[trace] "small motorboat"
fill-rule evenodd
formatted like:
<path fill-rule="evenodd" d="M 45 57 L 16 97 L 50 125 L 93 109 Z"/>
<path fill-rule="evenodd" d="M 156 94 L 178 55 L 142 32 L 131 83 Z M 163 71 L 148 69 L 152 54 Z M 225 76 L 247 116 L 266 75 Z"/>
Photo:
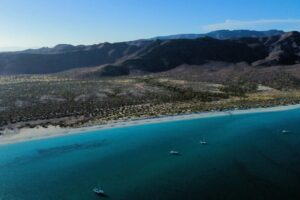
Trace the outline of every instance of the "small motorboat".
<path fill-rule="evenodd" d="M 104 196 L 105 196 L 105 194 L 104 190 L 100 187 L 95 187 L 93 190 L 93 192 L 97 194 L 97 195 Z"/>
<path fill-rule="evenodd" d="M 208 143 L 206 141 L 202 140 L 201 139 L 199 143 L 202 145 L 206 145 Z"/>
<path fill-rule="evenodd" d="M 286 134 L 291 133 L 291 131 L 289 130 L 282 130 L 281 133 Z"/>
<path fill-rule="evenodd" d="M 172 155 L 179 155 L 179 152 L 177 151 L 171 150 L 169 153 Z"/>

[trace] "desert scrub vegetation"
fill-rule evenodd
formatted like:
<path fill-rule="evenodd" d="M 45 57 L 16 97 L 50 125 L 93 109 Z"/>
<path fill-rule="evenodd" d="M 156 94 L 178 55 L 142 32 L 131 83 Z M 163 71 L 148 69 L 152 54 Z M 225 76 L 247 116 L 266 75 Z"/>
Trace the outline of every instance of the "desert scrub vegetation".
<path fill-rule="evenodd" d="M 214 101 L 227 98 L 230 97 L 225 93 L 206 91 L 199 91 L 195 90 L 191 87 L 181 87 L 177 84 L 172 83 L 172 81 L 166 82 L 159 81 L 158 79 L 150 78 L 139 79 L 149 85 L 158 87 L 166 90 L 173 95 L 166 99 L 161 99 L 165 101 L 163 102 L 174 101 L 184 101 L 189 100 L 196 99 L 200 101 Z"/>
<path fill-rule="evenodd" d="M 247 93 L 248 94 L 257 91 L 258 87 L 258 84 L 251 82 L 250 82 L 243 80 L 239 80 L 235 81 L 228 81 L 224 82 L 222 87 L 219 89 L 226 94 L 231 95 L 229 96 L 245 97 Z"/>
<path fill-rule="evenodd" d="M 20 77 L 0 77 L 0 128 L 17 126 L 21 127 L 26 126 L 31 127 L 36 125 L 83 126 L 93 123 L 104 123 L 114 120 L 155 116 L 203 111 L 221 110 L 286 104 L 299 102 L 300 96 L 300 92 L 295 89 L 292 93 L 278 90 L 271 90 L 260 92 L 257 89 L 258 85 L 253 83 L 244 81 L 226 82 L 222 84 L 208 83 L 168 78 L 161 79 L 149 76 L 109 78 L 88 80 L 41 76 L 22 76 Z"/>

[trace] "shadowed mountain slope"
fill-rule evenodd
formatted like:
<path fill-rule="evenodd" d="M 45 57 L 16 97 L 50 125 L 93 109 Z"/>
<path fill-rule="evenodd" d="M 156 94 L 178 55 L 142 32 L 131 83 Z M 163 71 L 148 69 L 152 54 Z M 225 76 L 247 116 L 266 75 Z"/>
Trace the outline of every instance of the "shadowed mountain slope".
<path fill-rule="evenodd" d="M 80 77 L 116 76 L 133 74 L 156 73 L 170 70 L 184 64 L 189 65 L 202 65 L 208 62 L 213 61 L 228 63 L 235 63 L 244 62 L 253 67 L 265 66 L 292 65 L 300 63 L 300 32 L 290 32 L 279 35 L 264 37 L 256 37 L 256 35 L 239 38 L 244 33 L 236 32 L 230 39 L 223 40 L 206 37 L 195 39 L 150 40 L 144 40 L 128 42 L 114 43 L 106 43 L 88 46 L 81 45 L 77 46 L 67 45 L 59 45 L 53 48 L 44 48 L 33 50 L 29 50 L 18 52 L 0 54 L 0 74 L 39 74 L 54 73 L 68 71 L 64 74 L 73 73 L 72 70 L 76 69 L 76 74 Z M 269 35 L 262 31 L 261 35 Z M 253 32 L 248 31 L 246 36 Z"/>

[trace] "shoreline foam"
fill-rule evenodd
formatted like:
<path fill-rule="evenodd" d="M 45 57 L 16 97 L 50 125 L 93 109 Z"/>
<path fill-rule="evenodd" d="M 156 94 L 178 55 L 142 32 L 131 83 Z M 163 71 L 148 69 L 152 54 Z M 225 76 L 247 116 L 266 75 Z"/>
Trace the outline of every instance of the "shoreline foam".
<path fill-rule="evenodd" d="M 258 113 L 275 112 L 291 110 L 300 108 L 300 104 L 295 105 L 290 105 L 280 106 L 261 108 L 254 108 L 237 110 L 219 111 L 214 111 L 204 112 L 185 114 L 180 114 L 167 116 L 163 116 L 144 118 L 140 118 L 121 121 L 114 122 L 110 122 L 106 124 L 87 127 L 77 128 L 62 128 L 54 126 L 51 126 L 47 128 L 38 127 L 36 128 L 25 128 L 21 129 L 15 134 L 11 134 L 0 136 L 0 145 L 5 145 L 23 142 L 35 140 L 46 139 L 56 137 L 60 137 L 77 134 L 82 134 L 85 132 L 105 130 L 115 128 L 119 128 L 149 124 L 163 123 L 166 122 L 179 121 L 197 119 L 205 118 L 226 116 L 247 114 Z"/>

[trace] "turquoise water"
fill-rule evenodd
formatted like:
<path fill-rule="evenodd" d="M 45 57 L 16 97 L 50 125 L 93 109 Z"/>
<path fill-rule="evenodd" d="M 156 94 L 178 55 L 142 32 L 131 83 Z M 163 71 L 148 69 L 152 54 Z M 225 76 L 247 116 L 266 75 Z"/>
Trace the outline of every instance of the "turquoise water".
<path fill-rule="evenodd" d="M 9 145 L 0 146 L 0 200 L 69 200 L 100 199 L 91 191 L 94 186 L 101 185 L 107 194 L 107 199 L 125 200 L 184 200 L 188 199 L 197 200 L 203 199 L 208 200 L 263 199 L 300 200 L 300 109 L 288 111 L 238 115 L 143 125 L 131 127 L 89 132 L 81 134 Z M 173 149 L 180 152 L 181 156 L 170 156 L 169 151 Z M 290 134 L 281 134 L 282 129 L 292 130 Z M 209 145 L 200 145 L 199 141 L 204 138 Z"/>

